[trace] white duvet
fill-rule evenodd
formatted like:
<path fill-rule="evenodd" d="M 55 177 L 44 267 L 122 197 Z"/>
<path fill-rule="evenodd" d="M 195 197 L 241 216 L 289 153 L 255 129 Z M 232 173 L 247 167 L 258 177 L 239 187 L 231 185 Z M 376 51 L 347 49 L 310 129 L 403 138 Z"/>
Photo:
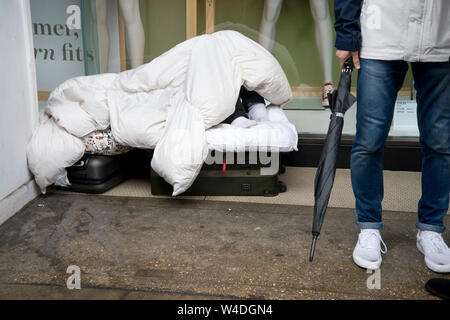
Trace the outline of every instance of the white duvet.
<path fill-rule="evenodd" d="M 155 171 L 174 187 L 173 195 L 180 195 L 193 183 L 208 153 L 207 134 L 214 135 L 215 130 L 228 127 L 223 124 L 216 126 L 233 113 L 240 89 L 243 84 L 248 90 L 254 90 L 274 105 L 284 106 L 291 98 L 292 94 L 287 78 L 275 58 L 259 44 L 234 31 L 222 31 L 209 35 L 202 35 L 183 42 L 145 65 L 117 74 L 103 74 L 69 79 L 56 88 L 49 97 L 48 106 L 40 115 L 40 123 L 29 143 L 27 150 L 28 164 L 42 192 L 72 165 L 83 156 L 85 148 L 81 138 L 95 130 L 104 130 L 110 126 L 115 140 L 121 144 L 137 148 L 149 149 L 156 146 L 151 165 Z M 261 123 L 256 126 L 266 131 L 281 125 L 280 124 Z M 229 128 L 231 134 L 237 134 L 242 128 Z M 258 144 L 258 141 L 244 141 L 243 145 Z M 273 130 L 273 141 L 281 141 Z"/>

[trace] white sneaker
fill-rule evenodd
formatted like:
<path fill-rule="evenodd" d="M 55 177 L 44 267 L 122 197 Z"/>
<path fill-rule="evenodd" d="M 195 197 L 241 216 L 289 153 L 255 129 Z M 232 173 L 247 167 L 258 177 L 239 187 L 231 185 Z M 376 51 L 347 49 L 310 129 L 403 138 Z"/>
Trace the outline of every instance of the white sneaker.
<path fill-rule="evenodd" d="M 243 128 L 248 128 L 257 125 L 257 122 L 253 120 L 248 119 L 242 116 L 237 118 L 231 122 L 231 125 Z"/>
<path fill-rule="evenodd" d="M 375 229 L 361 229 L 358 240 L 353 252 L 353 259 L 355 263 L 359 266 L 363 268 L 374 270 L 379 269 L 382 261 L 381 253 L 387 253 L 387 248 L 381 237 L 379 230 Z M 384 249 L 381 248 L 381 244 L 383 245 Z"/>
<path fill-rule="evenodd" d="M 268 121 L 268 113 L 265 104 L 261 103 L 257 103 L 249 107 L 249 111 L 248 113 L 249 119 L 251 119 L 257 121 L 257 122 Z"/>
<path fill-rule="evenodd" d="M 425 263 L 429 269 L 435 272 L 440 273 L 450 273 L 450 250 L 449 248 L 443 239 L 441 233 L 430 231 L 419 231 L 417 235 L 417 248 L 424 256 Z"/>

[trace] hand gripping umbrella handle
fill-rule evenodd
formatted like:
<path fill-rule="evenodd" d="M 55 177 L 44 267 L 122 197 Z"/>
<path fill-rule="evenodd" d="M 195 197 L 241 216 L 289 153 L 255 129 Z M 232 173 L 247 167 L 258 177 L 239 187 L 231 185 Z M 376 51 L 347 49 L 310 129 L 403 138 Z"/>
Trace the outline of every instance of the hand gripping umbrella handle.
<path fill-rule="evenodd" d="M 351 73 L 353 70 L 354 66 L 352 57 L 349 57 L 344 63 L 343 67 L 341 71 L 342 72 L 346 72 Z"/>

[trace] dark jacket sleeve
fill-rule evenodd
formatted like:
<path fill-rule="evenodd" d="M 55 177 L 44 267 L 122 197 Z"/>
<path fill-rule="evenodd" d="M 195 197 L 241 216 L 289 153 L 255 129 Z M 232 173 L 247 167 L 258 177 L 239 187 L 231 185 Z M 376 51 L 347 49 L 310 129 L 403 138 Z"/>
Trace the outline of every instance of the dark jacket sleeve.
<path fill-rule="evenodd" d="M 334 25 L 336 32 L 336 36 L 335 47 L 340 50 L 359 51 L 361 46 L 361 34 L 359 22 L 360 20 L 361 6 L 362 0 L 334 0 L 335 23 Z"/>
<path fill-rule="evenodd" d="M 240 94 L 239 94 L 242 99 L 242 102 L 245 108 L 245 112 L 249 112 L 249 107 L 255 104 L 260 103 L 265 103 L 265 101 L 263 97 L 259 95 L 256 91 L 249 91 L 243 86 L 241 86 Z"/>

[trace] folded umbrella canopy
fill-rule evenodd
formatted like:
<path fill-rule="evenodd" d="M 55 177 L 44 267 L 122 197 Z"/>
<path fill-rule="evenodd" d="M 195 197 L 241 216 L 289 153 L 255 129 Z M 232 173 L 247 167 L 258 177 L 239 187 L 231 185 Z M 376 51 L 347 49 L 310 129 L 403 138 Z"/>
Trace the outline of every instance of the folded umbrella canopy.
<path fill-rule="evenodd" d="M 356 99 L 350 92 L 351 84 L 351 73 L 353 69 L 352 58 L 349 58 L 344 64 L 341 74 L 337 90 L 333 91 L 333 93 L 328 95 L 331 113 L 329 126 L 325 144 L 323 148 L 315 178 L 315 200 L 312 233 L 313 237 L 309 260 L 313 260 L 314 253 L 317 239 L 320 233 L 324 219 L 329 199 L 334 181 L 336 169 L 336 161 L 342 133 L 345 112 L 353 105 Z"/>

